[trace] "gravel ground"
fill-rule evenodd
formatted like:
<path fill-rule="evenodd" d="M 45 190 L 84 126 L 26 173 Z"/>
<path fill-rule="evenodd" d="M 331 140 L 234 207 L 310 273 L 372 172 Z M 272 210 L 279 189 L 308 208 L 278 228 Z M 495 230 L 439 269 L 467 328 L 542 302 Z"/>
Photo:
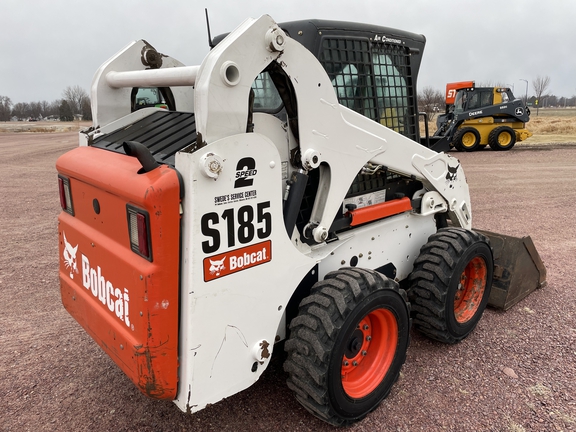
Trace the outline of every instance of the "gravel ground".
<path fill-rule="evenodd" d="M 576 206 L 576 145 L 518 146 L 509 152 L 454 153 L 463 163 L 471 191 L 475 227 L 516 236 L 531 235 L 548 269 L 548 284 L 505 313 L 489 308 L 474 333 L 460 344 L 448 346 L 429 340 L 414 332 L 401 377 L 384 403 L 363 421 L 343 430 L 364 431 L 414 431 L 425 430 L 476 431 L 576 431 L 576 276 L 575 265 L 576 239 L 573 217 Z M 261 380 L 249 389 L 193 415 L 183 414 L 170 402 L 151 401 L 141 394 L 60 305 L 58 277 L 57 217 L 59 210 L 55 165 L 56 157 L 77 145 L 76 133 L 26 134 L 0 133 L 1 183 L 0 234 L 0 429 L 8 431 L 144 431 L 333 430 L 300 407 L 286 387 L 280 356 L 276 356 Z"/>

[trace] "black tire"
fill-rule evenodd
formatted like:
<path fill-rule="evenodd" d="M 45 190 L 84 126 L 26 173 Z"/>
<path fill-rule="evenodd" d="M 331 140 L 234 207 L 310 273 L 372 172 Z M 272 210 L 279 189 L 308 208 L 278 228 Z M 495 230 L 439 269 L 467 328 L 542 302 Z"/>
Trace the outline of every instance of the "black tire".
<path fill-rule="evenodd" d="M 452 227 L 442 229 L 432 235 L 421 249 L 419 256 L 416 260 L 410 278 L 410 288 L 408 292 L 412 307 L 412 317 L 415 328 L 432 339 L 447 343 L 457 343 L 466 337 L 474 330 L 486 307 L 491 291 L 493 272 L 493 255 L 488 239 L 479 233 L 461 228 Z"/>
<path fill-rule="evenodd" d="M 453 143 L 457 150 L 461 151 L 465 151 L 469 152 L 477 150 L 480 145 L 481 138 L 479 132 L 475 128 L 469 127 L 464 127 L 456 132 L 454 136 Z"/>
<path fill-rule="evenodd" d="M 398 284 L 375 271 L 356 268 L 344 268 L 326 275 L 325 279 L 314 285 L 309 296 L 300 303 L 299 312 L 290 325 L 291 334 L 285 345 L 288 357 L 283 367 L 288 374 L 287 386 L 295 393 L 296 399 L 310 412 L 328 423 L 339 426 L 360 420 L 376 408 L 387 395 L 397 379 L 406 357 L 410 328 L 410 308 L 404 291 L 399 289 Z"/>
<path fill-rule="evenodd" d="M 516 135 L 515 131 L 511 128 L 507 126 L 501 126 L 494 129 L 490 132 L 488 142 L 490 146 L 493 150 L 500 151 L 504 151 L 509 150 L 515 145 L 516 141 Z"/>

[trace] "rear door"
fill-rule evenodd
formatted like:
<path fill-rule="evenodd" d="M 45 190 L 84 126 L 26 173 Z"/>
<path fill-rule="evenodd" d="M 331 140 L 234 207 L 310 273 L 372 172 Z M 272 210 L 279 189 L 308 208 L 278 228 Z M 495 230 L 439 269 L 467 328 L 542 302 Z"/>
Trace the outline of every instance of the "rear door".
<path fill-rule="evenodd" d="M 63 304 L 68 311 L 144 393 L 153 398 L 174 399 L 177 390 L 180 238 L 180 200 L 181 188 L 176 170 L 164 164 L 145 174 L 136 158 L 92 147 L 80 147 L 61 156 L 57 162 L 62 210 L 58 224 L 61 293 Z"/>

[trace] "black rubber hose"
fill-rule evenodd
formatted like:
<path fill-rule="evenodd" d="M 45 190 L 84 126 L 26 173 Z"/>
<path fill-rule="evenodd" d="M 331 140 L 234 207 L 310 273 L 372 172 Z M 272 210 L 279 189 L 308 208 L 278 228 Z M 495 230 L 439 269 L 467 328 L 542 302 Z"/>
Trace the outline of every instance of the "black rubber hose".
<path fill-rule="evenodd" d="M 302 172 L 294 171 L 293 170 L 289 183 L 290 188 L 288 196 L 284 204 L 284 217 L 285 227 L 289 236 L 291 236 L 299 213 L 308 179 L 308 175 Z"/>
<path fill-rule="evenodd" d="M 155 160 L 150 151 L 147 147 L 140 143 L 135 141 L 125 141 L 123 144 L 123 148 L 127 156 L 135 156 L 141 164 L 143 168 L 142 172 L 149 172 L 161 165 Z"/>

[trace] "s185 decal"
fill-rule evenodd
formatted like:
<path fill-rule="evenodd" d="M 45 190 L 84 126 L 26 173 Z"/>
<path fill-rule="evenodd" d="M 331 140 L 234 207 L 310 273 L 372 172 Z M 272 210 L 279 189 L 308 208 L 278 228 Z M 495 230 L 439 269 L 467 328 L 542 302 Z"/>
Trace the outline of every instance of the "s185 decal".
<path fill-rule="evenodd" d="M 237 242 L 241 244 L 247 244 L 256 239 L 265 239 L 270 236 L 272 229 L 272 215 L 268 210 L 270 206 L 270 201 L 256 203 L 256 209 L 248 204 L 237 209 L 229 208 L 220 213 L 214 212 L 210 212 L 203 215 L 201 219 L 201 230 L 203 235 L 209 239 L 202 242 L 202 249 L 205 254 L 213 253 L 219 250 L 222 245 L 223 237 L 227 248 L 235 246 Z"/>

